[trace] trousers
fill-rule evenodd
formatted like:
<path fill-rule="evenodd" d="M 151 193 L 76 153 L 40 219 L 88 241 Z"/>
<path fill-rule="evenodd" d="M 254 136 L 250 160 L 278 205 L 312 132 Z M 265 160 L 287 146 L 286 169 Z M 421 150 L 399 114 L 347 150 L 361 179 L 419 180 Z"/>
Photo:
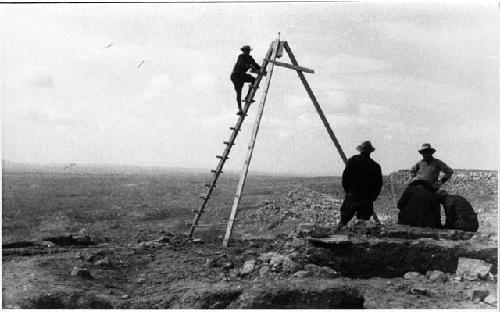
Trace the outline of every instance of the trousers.
<path fill-rule="evenodd" d="M 347 194 L 342 205 L 340 210 L 341 214 L 341 219 L 340 224 L 345 225 L 356 215 L 357 219 L 364 220 L 369 220 L 373 213 L 373 201 L 369 199 L 362 199 L 356 198 L 349 194 Z"/>

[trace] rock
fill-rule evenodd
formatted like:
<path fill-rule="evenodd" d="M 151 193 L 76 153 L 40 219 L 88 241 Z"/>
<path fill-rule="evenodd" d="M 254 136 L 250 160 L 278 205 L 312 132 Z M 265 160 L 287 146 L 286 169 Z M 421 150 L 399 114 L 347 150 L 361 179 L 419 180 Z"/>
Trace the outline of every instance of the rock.
<path fill-rule="evenodd" d="M 165 236 L 162 236 L 154 240 L 153 241 L 153 242 L 164 243 L 170 242 L 169 241 L 170 239 Z"/>
<path fill-rule="evenodd" d="M 259 275 L 261 278 L 265 276 L 268 272 L 269 274 L 270 268 L 269 266 L 262 266 L 259 271 Z"/>
<path fill-rule="evenodd" d="M 214 259 L 207 258 L 206 261 L 205 266 L 208 268 L 210 268 L 214 266 Z"/>
<path fill-rule="evenodd" d="M 44 240 L 36 242 L 37 245 L 45 247 L 55 247 L 56 245 L 56 244 L 50 241 L 42 241 Z"/>
<path fill-rule="evenodd" d="M 476 259 L 472 259 L 460 257 L 458 263 L 457 269 L 455 274 L 464 278 L 468 280 L 485 279 L 487 278 L 490 272 L 492 265 L 482 260 Z"/>
<path fill-rule="evenodd" d="M 256 262 L 256 261 L 252 259 L 253 260 L 247 260 L 244 264 L 241 270 L 240 271 L 240 275 L 243 276 L 244 276 L 250 273 L 254 270 Z"/>
<path fill-rule="evenodd" d="M 78 259 L 85 259 L 86 257 L 86 255 L 85 254 L 81 252 L 77 252 L 73 257 L 73 258 Z"/>
<path fill-rule="evenodd" d="M 265 263 L 269 263 L 272 258 L 280 256 L 281 255 L 275 252 L 267 252 L 269 253 L 261 254 L 258 259 L 264 262 Z"/>
<path fill-rule="evenodd" d="M 477 286 L 479 287 L 474 287 L 471 293 L 470 300 L 477 303 L 479 302 L 483 302 L 485 298 L 489 295 L 489 291 L 483 286 Z"/>
<path fill-rule="evenodd" d="M 244 251 L 242 255 L 245 256 L 253 256 L 257 255 L 257 251 L 250 249 L 248 249 Z"/>
<path fill-rule="evenodd" d="M 123 299 L 127 299 L 131 297 L 130 296 L 126 294 L 124 295 L 123 295 L 119 298 Z"/>
<path fill-rule="evenodd" d="M 310 223 L 301 223 L 303 224 L 299 224 L 297 228 L 297 237 L 308 237 L 314 231 L 315 225 L 316 224 Z"/>
<path fill-rule="evenodd" d="M 409 292 L 411 294 L 425 296 L 431 297 L 431 293 L 426 289 L 419 287 L 413 287 L 415 288 L 411 288 Z"/>
<path fill-rule="evenodd" d="M 492 281 L 496 283 L 497 281 L 497 276 L 493 275 L 492 273 L 488 273 L 488 280 Z"/>
<path fill-rule="evenodd" d="M 307 245 L 307 241 L 305 239 L 295 238 L 294 238 L 290 241 L 286 242 L 285 247 L 290 248 L 296 248 Z"/>
<path fill-rule="evenodd" d="M 422 278 L 423 276 L 423 275 L 417 272 L 408 272 L 404 274 L 404 279 L 415 279 Z"/>
<path fill-rule="evenodd" d="M 269 262 L 272 267 L 272 270 L 276 272 L 280 272 L 292 274 L 296 272 L 302 268 L 302 267 L 299 263 L 295 262 L 288 257 L 283 255 L 279 255 L 277 256 L 272 258 Z"/>
<path fill-rule="evenodd" d="M 329 267 L 324 266 L 322 267 L 321 267 L 320 275 L 328 278 L 334 278 L 339 276 L 340 274 L 335 270 Z"/>
<path fill-rule="evenodd" d="M 222 265 L 222 269 L 226 270 L 230 270 L 230 269 L 234 268 L 234 264 L 230 262 L 227 262 Z"/>
<path fill-rule="evenodd" d="M 249 244 L 249 248 L 258 248 L 259 246 L 259 244 L 253 241 L 252 240 Z"/>
<path fill-rule="evenodd" d="M 291 276 L 293 277 L 302 278 L 309 277 L 313 276 L 312 272 L 305 270 L 301 270 L 299 271 L 298 271 Z"/>
<path fill-rule="evenodd" d="M 75 266 L 71 272 L 71 276 L 75 276 L 88 279 L 92 279 L 94 278 L 91 274 L 89 270 L 84 268 L 80 268 L 76 266 Z"/>
<path fill-rule="evenodd" d="M 433 271 L 428 271 L 426 274 L 426 278 L 434 282 L 434 281 L 445 282 L 448 280 L 447 276 L 444 272 L 437 270 L 431 270 Z"/>
<path fill-rule="evenodd" d="M 109 267 L 113 266 L 113 264 L 108 257 L 104 257 L 103 259 L 98 260 L 94 263 L 96 266 Z"/>
<path fill-rule="evenodd" d="M 137 279 L 136 282 L 136 283 L 140 284 L 144 284 L 146 282 L 146 278 L 142 277 L 141 277 Z"/>
<path fill-rule="evenodd" d="M 494 294 L 490 294 L 484 298 L 484 302 L 491 305 L 495 305 L 497 302 L 497 298 Z"/>
<path fill-rule="evenodd" d="M 229 272 L 230 277 L 233 277 L 234 278 L 239 276 L 240 272 L 238 269 L 230 269 Z"/>
<path fill-rule="evenodd" d="M 315 224 L 311 223 L 302 223 L 297 227 L 296 236 L 297 238 L 314 237 L 325 237 L 331 234 L 332 232 L 332 228 L 330 227 L 321 227 Z"/>
<path fill-rule="evenodd" d="M 303 268 L 307 271 L 312 273 L 312 275 L 319 277 L 330 278 L 334 278 L 340 275 L 339 274 L 336 270 L 325 266 L 321 267 L 314 264 L 308 264 Z"/>
<path fill-rule="evenodd" d="M 225 273 L 221 273 L 218 275 L 218 279 L 223 281 L 227 281 L 227 277 L 226 277 Z"/>

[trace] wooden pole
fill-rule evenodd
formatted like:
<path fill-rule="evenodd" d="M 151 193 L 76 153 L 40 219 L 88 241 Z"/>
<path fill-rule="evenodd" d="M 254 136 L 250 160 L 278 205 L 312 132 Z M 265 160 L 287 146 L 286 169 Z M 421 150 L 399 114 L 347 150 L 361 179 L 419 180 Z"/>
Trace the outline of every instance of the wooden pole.
<path fill-rule="evenodd" d="M 314 70 L 299 66 L 295 66 L 287 63 L 277 62 L 279 61 L 274 61 L 274 63 L 275 65 L 284 67 L 298 71 L 302 71 L 303 72 L 314 74 Z M 271 63 L 271 60 L 267 60 L 270 61 Z"/>
<path fill-rule="evenodd" d="M 314 106 L 320 117 L 330 137 L 338 151 L 343 161 L 347 166 L 347 158 L 340 145 L 332 129 L 323 112 L 306 79 L 304 75 L 301 71 L 296 71 L 303 84 L 308 94 L 312 101 Z M 287 42 L 284 42 L 284 47 L 288 54 L 293 65 L 298 66 L 298 63 Z M 380 223 L 377 214 L 373 210 L 373 217 L 376 223 Z"/>
<path fill-rule="evenodd" d="M 245 161 L 238 185 L 232 208 L 228 222 L 226 232 L 223 241 L 223 247 L 227 247 L 232 231 L 243 189 L 245 184 L 249 166 L 252 156 L 260 123 L 262 117 L 267 94 L 270 84 L 271 77 L 273 72 L 274 64 L 273 62 L 269 62 L 266 68 L 267 75 L 264 84 L 263 92 L 260 101 L 251 137 L 249 143 Z M 279 39 L 272 42 L 273 51 L 270 60 L 275 61 L 279 43 Z"/>
<path fill-rule="evenodd" d="M 341 157 L 345 164 L 347 164 L 347 158 L 340 145 L 337 139 L 318 102 L 307 81 L 304 75 L 301 71 L 296 71 L 303 84 L 308 94 L 328 133 L 330 137 L 338 151 Z M 297 61 L 289 46 L 285 40 L 284 47 L 288 54 L 293 65 L 299 66 Z"/>

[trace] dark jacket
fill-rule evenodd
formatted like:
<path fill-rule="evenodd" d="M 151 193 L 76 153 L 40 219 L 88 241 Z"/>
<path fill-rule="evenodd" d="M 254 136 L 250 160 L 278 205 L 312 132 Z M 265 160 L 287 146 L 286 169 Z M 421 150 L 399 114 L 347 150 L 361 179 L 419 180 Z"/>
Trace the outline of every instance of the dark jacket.
<path fill-rule="evenodd" d="M 426 227 L 439 228 L 441 227 L 440 206 L 439 198 L 433 191 L 429 190 L 429 187 L 423 183 L 411 183 L 405 190 L 402 195 L 397 204 L 397 208 L 400 210 L 398 216 L 398 223 L 408 225 L 420 227 Z"/>
<path fill-rule="evenodd" d="M 236 64 L 235 64 L 233 69 L 233 73 L 238 74 L 243 74 L 247 72 L 250 68 L 252 68 L 256 70 L 260 70 L 260 65 L 256 63 L 252 56 L 249 54 L 241 53 L 238 57 Z"/>
<path fill-rule="evenodd" d="M 447 195 L 445 200 L 443 201 L 443 205 L 445 212 L 446 218 L 445 227 L 450 229 L 454 229 L 466 231 L 476 232 L 479 226 L 477 216 L 469 202 L 463 197 L 458 195 Z"/>
<path fill-rule="evenodd" d="M 354 199 L 365 199 L 373 201 L 377 198 L 380 193 L 382 186 L 382 174 L 380 165 L 368 156 L 360 154 L 354 156 L 349 159 L 342 175 L 342 185 L 346 193 L 351 194 Z"/>

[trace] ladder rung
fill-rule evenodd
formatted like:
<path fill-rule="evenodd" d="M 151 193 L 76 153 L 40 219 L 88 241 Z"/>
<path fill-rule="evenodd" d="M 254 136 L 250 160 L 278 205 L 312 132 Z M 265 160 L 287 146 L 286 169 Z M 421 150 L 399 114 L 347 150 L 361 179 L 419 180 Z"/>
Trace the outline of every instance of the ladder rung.
<path fill-rule="evenodd" d="M 216 158 L 221 159 L 229 159 L 229 157 L 225 156 L 227 157 L 225 157 L 218 155 L 217 154 Z"/>
<path fill-rule="evenodd" d="M 223 144 L 228 145 L 235 145 L 235 143 L 233 142 L 224 141 Z"/>
<path fill-rule="evenodd" d="M 216 174 L 217 172 L 217 170 L 211 170 L 212 173 Z M 219 171 L 219 173 L 223 173 L 223 171 Z"/>
<path fill-rule="evenodd" d="M 196 209 L 192 209 L 193 214 L 194 213 L 198 213 L 199 211 Z"/>
<path fill-rule="evenodd" d="M 240 131 L 240 129 L 236 129 L 235 127 L 230 127 L 230 130 L 236 131 Z"/>
<path fill-rule="evenodd" d="M 221 223 L 205 224 L 197 224 L 193 226 L 198 227 L 203 227 L 218 226 L 223 226 L 224 224 L 224 226 L 228 223 L 224 222 L 222 223 L 221 221 Z"/>
<path fill-rule="evenodd" d="M 249 103 L 248 102 L 252 103 L 256 101 L 252 99 L 250 100 L 246 100 L 245 98 L 244 102 L 245 102 Z"/>
<path fill-rule="evenodd" d="M 200 195 L 199 198 L 206 200 L 208 198 L 204 195 Z"/>
<path fill-rule="evenodd" d="M 211 187 L 212 185 L 212 183 L 207 183 L 203 186 L 207 187 Z M 215 183 L 213 186 L 216 187 Z"/>

